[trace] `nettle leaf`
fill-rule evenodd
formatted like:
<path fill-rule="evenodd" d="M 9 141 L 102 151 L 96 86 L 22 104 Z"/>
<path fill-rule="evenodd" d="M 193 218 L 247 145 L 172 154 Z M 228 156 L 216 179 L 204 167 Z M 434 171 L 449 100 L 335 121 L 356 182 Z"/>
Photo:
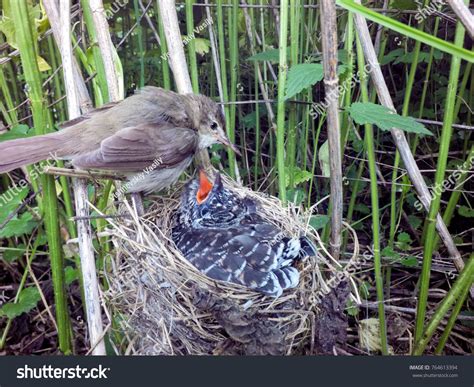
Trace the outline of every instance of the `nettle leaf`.
<path fill-rule="evenodd" d="M 19 316 L 24 313 L 28 312 L 37 306 L 38 303 L 41 298 L 38 289 L 35 287 L 29 287 L 24 289 L 20 292 L 18 302 L 16 303 L 11 302 L 4 305 L 0 308 L 0 317 L 3 316 L 12 319 Z"/>
<path fill-rule="evenodd" d="M 26 212 L 18 216 L 16 216 L 7 223 L 4 228 L 0 229 L 0 238 L 8 238 L 16 236 L 21 236 L 26 234 L 30 234 L 37 225 L 38 221 L 34 219 L 31 213 Z"/>
<path fill-rule="evenodd" d="M 323 65 L 319 63 L 305 63 L 301 64 L 298 64 L 291 67 L 288 73 L 288 77 L 286 94 L 285 99 L 288 99 L 294 96 L 309 87 L 312 86 L 323 79 L 324 75 L 323 69 Z"/>
<path fill-rule="evenodd" d="M 18 207 L 27 196 L 29 191 L 29 187 L 26 187 L 19 189 L 15 187 L 10 187 L 7 191 L 0 194 L 0 223 L 3 223 Z"/>
<path fill-rule="evenodd" d="M 401 56 L 404 55 L 405 51 L 403 48 L 399 48 L 394 50 L 393 50 L 384 55 L 384 56 L 381 61 L 381 65 L 385 65 L 390 63 L 392 62 Z"/>
<path fill-rule="evenodd" d="M 400 258 L 400 254 L 395 251 L 391 247 L 387 246 L 381 252 L 382 256 L 390 259 L 395 260 Z"/>
<path fill-rule="evenodd" d="M 0 135 L 0 142 L 10 140 L 21 138 L 29 137 L 29 136 L 34 134 L 34 129 L 33 131 L 28 125 L 20 124 L 13 127 L 7 132 L 3 134 Z"/>
<path fill-rule="evenodd" d="M 418 260 L 416 257 L 412 256 L 408 256 L 408 257 L 402 259 L 400 262 L 403 266 L 408 267 L 414 267 L 418 266 Z"/>
<path fill-rule="evenodd" d="M 359 125 L 368 124 L 372 124 L 377 126 L 383 130 L 390 130 L 393 128 L 397 128 L 409 132 L 428 135 L 433 135 L 424 125 L 418 122 L 413 117 L 405 117 L 401 116 L 384 106 L 371 103 L 363 103 L 355 102 L 347 109 L 352 119 Z"/>
<path fill-rule="evenodd" d="M 474 209 L 468 207 L 464 205 L 463 205 L 459 207 L 458 211 L 459 215 L 464 216 L 462 217 L 473 218 L 474 216 Z"/>
<path fill-rule="evenodd" d="M 301 204 L 306 198 L 306 193 L 303 189 L 299 188 L 295 188 L 297 189 L 293 189 L 287 190 L 287 199 L 288 201 L 293 203 L 296 205 L 301 205 Z"/>
<path fill-rule="evenodd" d="M 422 224 L 422 220 L 418 217 L 413 215 L 409 215 L 408 217 L 408 221 L 411 226 L 415 229 L 418 229 Z"/>
<path fill-rule="evenodd" d="M 311 216 L 309 223 L 310 226 L 317 230 L 324 228 L 329 221 L 329 216 L 325 215 L 313 215 L 315 216 Z"/>
<path fill-rule="evenodd" d="M 4 252 L 3 250 L 2 259 L 9 263 L 11 263 L 20 257 L 25 253 L 25 250 L 24 245 L 19 245 L 18 248 L 6 250 Z"/>
<path fill-rule="evenodd" d="M 279 61 L 279 49 L 270 49 L 256 54 L 246 59 L 249 61 L 268 61 L 274 63 L 278 63 Z M 289 47 L 287 52 L 288 54 L 289 52 Z"/>
<path fill-rule="evenodd" d="M 79 276 L 78 270 L 77 269 L 72 267 L 73 266 L 67 266 L 65 269 L 65 281 L 67 285 L 69 285 L 76 280 L 78 280 Z"/>
<path fill-rule="evenodd" d="M 285 168 L 286 182 L 286 187 L 288 187 L 290 183 L 290 174 L 294 175 L 293 176 L 294 184 L 297 185 L 309 181 L 312 177 L 312 173 L 305 170 L 300 169 L 300 168 L 296 166 L 291 169 L 288 167 Z"/>
<path fill-rule="evenodd" d="M 197 54 L 201 55 L 201 56 L 206 54 L 209 53 L 210 49 L 210 41 L 206 39 L 200 38 L 196 38 L 194 39 L 195 45 L 195 49 Z"/>

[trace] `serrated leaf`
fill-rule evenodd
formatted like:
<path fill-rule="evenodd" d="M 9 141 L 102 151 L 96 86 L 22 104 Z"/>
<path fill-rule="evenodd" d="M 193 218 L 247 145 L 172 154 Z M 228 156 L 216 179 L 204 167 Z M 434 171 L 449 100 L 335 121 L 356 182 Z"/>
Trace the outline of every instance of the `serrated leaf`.
<path fill-rule="evenodd" d="M 20 257 L 25 253 L 25 250 L 20 248 L 14 248 L 16 249 L 12 249 L 6 250 L 4 251 L 2 257 L 6 262 L 11 263 Z"/>
<path fill-rule="evenodd" d="M 287 199 L 288 201 L 293 203 L 296 205 L 300 205 L 306 198 L 306 194 L 304 190 L 299 188 L 295 188 L 297 189 L 293 189 L 287 190 Z"/>
<path fill-rule="evenodd" d="M 398 259 L 400 258 L 400 254 L 393 250 L 391 247 L 387 246 L 381 252 L 382 256 L 387 258 L 394 259 Z"/>
<path fill-rule="evenodd" d="M 400 262 L 403 266 L 408 267 L 414 267 L 418 266 L 418 259 L 412 255 L 401 260 Z"/>
<path fill-rule="evenodd" d="M 474 209 L 468 207 L 464 205 L 461 205 L 458 210 L 459 215 L 464 216 L 462 217 L 473 218 L 474 216 Z"/>
<path fill-rule="evenodd" d="M 12 319 L 19 316 L 24 313 L 28 312 L 34 308 L 35 308 L 41 298 L 38 289 L 35 287 L 29 287 L 24 289 L 20 292 L 18 302 L 16 303 L 11 302 L 4 305 L 0 308 L 0 316 L 4 316 Z"/>
<path fill-rule="evenodd" d="M 194 41 L 196 53 L 200 55 L 204 55 L 210 52 L 210 41 L 206 39 L 200 38 L 195 38 Z"/>
<path fill-rule="evenodd" d="M 405 117 L 401 116 L 384 106 L 371 103 L 365 103 L 355 102 L 347 109 L 352 119 L 359 125 L 370 124 L 376 125 L 383 130 L 390 130 L 393 128 L 397 128 L 404 131 L 409 132 L 428 135 L 433 135 L 424 125 L 418 122 L 413 117 Z"/>
<path fill-rule="evenodd" d="M 309 223 L 310 226 L 317 230 L 324 228 L 329 221 L 329 216 L 325 215 L 313 215 L 315 216 L 311 216 Z"/>
<path fill-rule="evenodd" d="M 33 229 L 37 226 L 38 222 L 34 219 L 31 213 L 26 212 L 18 216 L 16 216 L 7 223 L 0 231 L 0 238 L 8 238 L 16 236 L 20 236 L 31 233 Z"/>
<path fill-rule="evenodd" d="M 421 226 L 422 222 L 423 221 L 419 218 L 413 215 L 409 215 L 408 217 L 408 221 L 411 226 L 415 229 L 417 229 Z"/>
<path fill-rule="evenodd" d="M 33 134 L 34 131 L 30 129 L 29 125 L 20 124 L 13 127 L 7 132 L 0 135 L 0 142 L 5 141 L 11 140 L 15 139 L 28 137 L 28 134 Z"/>
<path fill-rule="evenodd" d="M 7 191 L 0 194 L 0 223 L 3 223 L 18 207 L 27 196 L 29 191 L 28 187 L 17 189 L 20 187 L 10 187 Z"/>
<path fill-rule="evenodd" d="M 291 67 L 288 73 L 287 88 L 286 92 L 285 99 L 288 99 L 294 96 L 309 87 L 312 86 L 323 79 L 324 74 L 323 69 L 323 65 L 319 63 L 305 63 L 301 64 L 298 64 Z"/>
<path fill-rule="evenodd" d="M 411 243 L 412 241 L 412 240 L 409 234 L 405 232 L 402 232 L 398 234 L 397 239 L 400 242 L 407 243 Z"/>
<path fill-rule="evenodd" d="M 330 177 L 330 170 L 329 149 L 329 145 L 327 139 L 321 146 L 318 153 L 318 158 L 320 165 L 321 170 L 324 177 Z"/>
<path fill-rule="evenodd" d="M 274 63 L 278 63 L 279 61 L 279 50 L 277 49 L 270 49 L 256 54 L 246 59 L 249 61 L 268 61 Z M 288 48 L 288 52 L 289 54 L 289 50 Z"/>
<path fill-rule="evenodd" d="M 348 314 L 349 315 L 353 317 L 357 316 L 359 312 L 359 308 L 355 302 L 350 298 L 349 297 L 346 303 L 346 310 Z"/>

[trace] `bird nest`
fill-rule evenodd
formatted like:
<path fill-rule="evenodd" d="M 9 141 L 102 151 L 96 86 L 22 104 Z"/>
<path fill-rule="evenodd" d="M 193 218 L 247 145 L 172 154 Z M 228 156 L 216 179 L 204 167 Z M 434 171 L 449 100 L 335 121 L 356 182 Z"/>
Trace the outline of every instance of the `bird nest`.
<path fill-rule="evenodd" d="M 290 236 L 305 235 L 318 246 L 317 256 L 307 257 L 297 262 L 300 278 L 299 287 L 284 292 L 282 296 L 275 299 L 236 284 L 220 282 L 207 277 L 190 264 L 176 247 L 170 237 L 173 224 L 173 215 L 179 206 L 182 184 L 170 195 L 157 197 L 144 216 L 139 218 L 133 207 L 125 200 L 121 213 L 128 216 L 109 221 L 117 253 L 112 260 L 108 276 L 109 288 L 105 295 L 114 318 L 114 327 L 122 341 L 122 353 L 146 355 L 195 355 L 226 354 L 230 355 L 299 354 L 331 353 L 345 342 L 347 319 L 344 311 L 348 297 L 352 295 L 346 277 L 336 275 L 342 271 L 339 263 L 333 260 L 321 242 L 318 233 L 308 224 L 312 211 L 304 212 L 292 205 L 284 207 L 277 198 L 243 188 L 225 177 L 223 181 L 239 195 L 249 197 L 259 203 L 259 213 L 267 220 L 281 228 Z M 358 252 L 356 247 L 351 259 L 356 260 Z M 354 241 L 353 246 L 357 246 L 356 236 L 352 231 Z"/>

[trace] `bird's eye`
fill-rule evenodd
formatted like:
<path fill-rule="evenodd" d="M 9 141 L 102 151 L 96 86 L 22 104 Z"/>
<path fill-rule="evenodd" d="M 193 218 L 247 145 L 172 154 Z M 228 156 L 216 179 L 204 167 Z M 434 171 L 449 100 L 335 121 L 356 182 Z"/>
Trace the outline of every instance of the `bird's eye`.
<path fill-rule="evenodd" d="M 212 130 L 216 130 L 218 129 L 218 125 L 215 121 L 210 125 L 212 126 L 210 126 Z"/>

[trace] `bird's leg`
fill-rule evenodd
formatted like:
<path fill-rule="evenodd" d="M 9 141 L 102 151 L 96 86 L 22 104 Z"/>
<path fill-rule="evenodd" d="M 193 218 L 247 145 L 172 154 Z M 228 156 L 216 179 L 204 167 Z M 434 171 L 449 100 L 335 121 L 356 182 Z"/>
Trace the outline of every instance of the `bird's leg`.
<path fill-rule="evenodd" d="M 133 205 L 135 208 L 139 217 L 141 217 L 145 214 L 143 200 L 141 193 L 135 192 L 133 193 L 131 193 L 131 197 Z"/>

